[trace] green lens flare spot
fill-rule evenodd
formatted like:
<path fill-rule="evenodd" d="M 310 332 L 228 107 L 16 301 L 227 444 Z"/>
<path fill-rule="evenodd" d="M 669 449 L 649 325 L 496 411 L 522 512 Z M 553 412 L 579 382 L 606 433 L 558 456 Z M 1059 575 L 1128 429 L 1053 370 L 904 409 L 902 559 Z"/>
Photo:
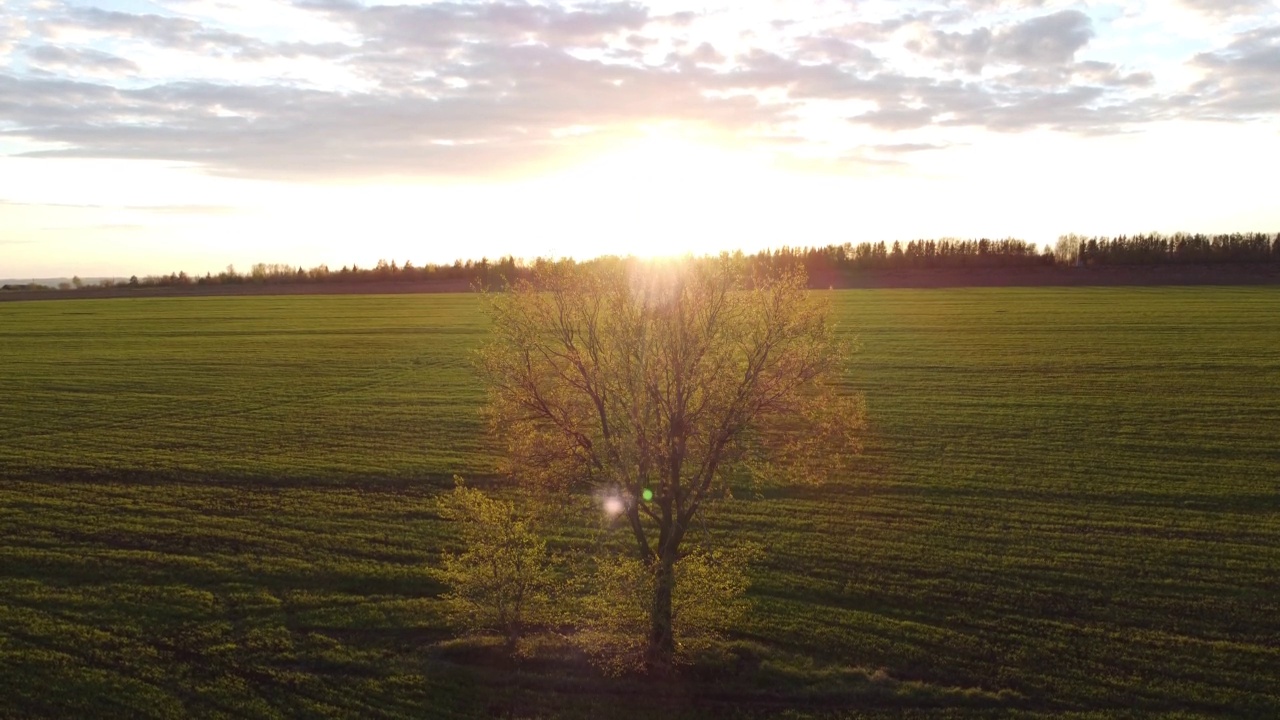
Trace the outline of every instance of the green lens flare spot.
<path fill-rule="evenodd" d="M 650 502 L 653 498 L 653 491 L 647 488 L 642 491 L 642 499 L 646 502 Z"/>

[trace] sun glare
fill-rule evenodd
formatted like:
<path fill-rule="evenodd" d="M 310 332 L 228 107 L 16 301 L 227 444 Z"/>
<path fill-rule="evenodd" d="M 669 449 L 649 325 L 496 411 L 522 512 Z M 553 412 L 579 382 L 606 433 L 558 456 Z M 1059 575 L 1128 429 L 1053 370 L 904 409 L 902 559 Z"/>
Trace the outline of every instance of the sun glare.
<path fill-rule="evenodd" d="M 722 244 L 727 219 L 741 212 L 743 201 L 768 181 L 767 159 L 711 141 L 668 134 L 656 134 L 621 144 L 563 175 L 559 187 L 578 201 L 577 220 L 594 231 L 597 254 L 605 252 L 651 258 L 714 251 Z"/>

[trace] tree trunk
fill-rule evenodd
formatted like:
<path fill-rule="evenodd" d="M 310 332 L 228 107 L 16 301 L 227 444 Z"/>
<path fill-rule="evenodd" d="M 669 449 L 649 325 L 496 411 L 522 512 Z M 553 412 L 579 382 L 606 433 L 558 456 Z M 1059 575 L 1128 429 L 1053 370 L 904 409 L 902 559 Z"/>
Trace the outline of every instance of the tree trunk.
<path fill-rule="evenodd" d="M 672 620 L 672 596 L 674 588 L 674 558 L 659 557 L 654 560 L 655 581 L 653 601 L 650 614 L 650 628 L 649 643 L 646 654 L 646 665 L 651 672 L 663 673 L 669 670 L 673 664 L 675 647 Z"/>

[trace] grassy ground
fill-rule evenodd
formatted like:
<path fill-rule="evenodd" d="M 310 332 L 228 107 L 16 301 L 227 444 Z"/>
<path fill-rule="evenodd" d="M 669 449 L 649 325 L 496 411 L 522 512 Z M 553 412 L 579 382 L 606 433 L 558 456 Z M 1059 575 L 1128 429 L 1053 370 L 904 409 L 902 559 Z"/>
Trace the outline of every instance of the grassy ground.
<path fill-rule="evenodd" d="M 605 680 L 573 658 L 550 652 L 519 667 L 496 661 L 482 646 L 451 641 L 429 569 L 452 536 L 430 510 L 430 499 L 457 473 L 481 477 L 493 467 L 476 410 L 484 397 L 467 368 L 467 353 L 485 332 L 474 296 L 161 298 L 0 304 L 0 716 L 337 716 L 356 717 L 822 715 L 858 710 L 888 715 L 1189 714 L 1280 716 L 1280 296 L 1274 288 L 846 290 L 834 294 L 837 310 L 863 347 L 848 383 L 867 394 L 872 431 L 859 475 L 815 489 L 780 489 L 726 503 L 710 520 L 710 529 L 760 540 L 771 553 L 755 573 L 754 611 L 725 648 L 725 655 L 675 681 Z"/>
<path fill-rule="evenodd" d="M 305 480 L 378 481 L 483 472 L 490 468 L 476 411 L 484 396 L 470 370 L 468 353 L 485 331 L 474 294 L 424 297 L 375 296 L 134 299 L 10 304 L 0 308 L 0 394 L 9 401 L 0 412 L 0 466 L 8 473 L 42 478 L 54 473 L 123 472 L 215 479 L 234 477 L 277 483 Z"/>

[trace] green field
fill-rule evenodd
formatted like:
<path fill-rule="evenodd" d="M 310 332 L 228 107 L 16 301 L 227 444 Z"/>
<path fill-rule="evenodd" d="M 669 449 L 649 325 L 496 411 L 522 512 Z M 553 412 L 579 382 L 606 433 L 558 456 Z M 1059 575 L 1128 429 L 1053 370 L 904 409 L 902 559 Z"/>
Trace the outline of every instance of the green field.
<path fill-rule="evenodd" d="M 867 395 L 870 431 L 859 473 L 821 487 L 743 494 L 715 511 L 711 530 L 760 541 L 770 554 L 752 573 L 754 610 L 725 646 L 734 661 L 692 668 L 678 681 L 608 680 L 572 657 L 508 664 L 450 638 L 431 568 L 453 536 L 430 505 L 456 472 L 473 478 L 492 473 L 492 448 L 477 414 L 484 395 L 469 369 L 468 353 L 485 335 L 475 295 L 186 298 L 0 303 L 0 717 L 473 717 L 642 716 L 903 714 L 1280 716 L 1280 292 L 1273 288 L 841 290 L 833 295 L 838 315 L 861 348 L 847 382 Z"/>

